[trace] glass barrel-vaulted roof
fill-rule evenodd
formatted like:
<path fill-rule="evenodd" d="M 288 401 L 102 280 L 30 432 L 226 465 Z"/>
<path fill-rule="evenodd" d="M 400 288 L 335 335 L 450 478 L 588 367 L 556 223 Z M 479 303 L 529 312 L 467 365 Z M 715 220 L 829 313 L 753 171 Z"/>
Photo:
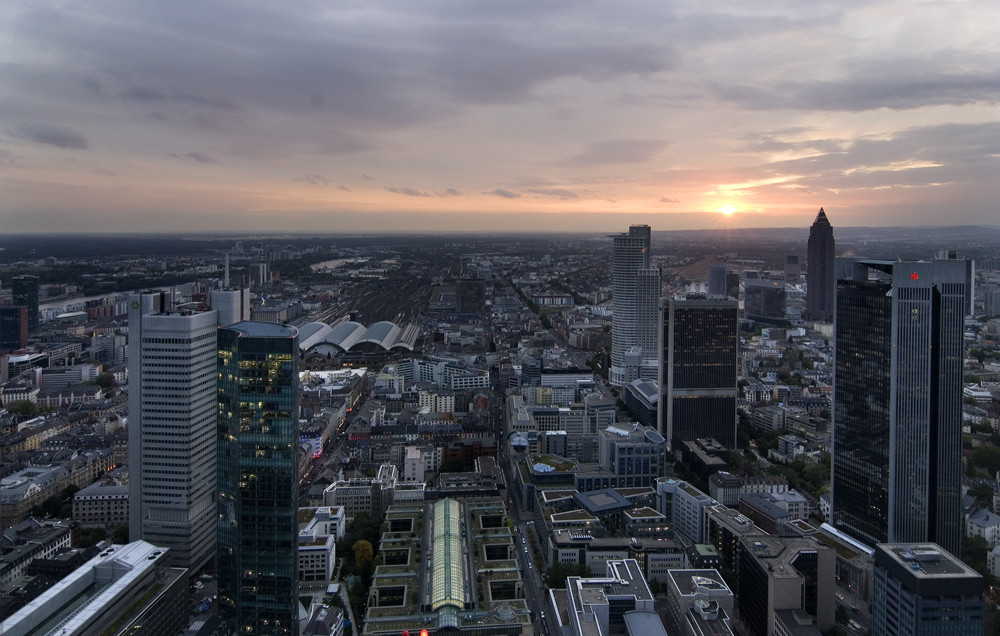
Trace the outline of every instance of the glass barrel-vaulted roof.
<path fill-rule="evenodd" d="M 435 611 L 446 606 L 452 606 L 462 610 L 465 600 L 465 588 L 461 528 L 461 513 L 459 504 L 451 499 L 445 499 L 434 504 L 432 539 L 431 599 L 431 609 Z"/>

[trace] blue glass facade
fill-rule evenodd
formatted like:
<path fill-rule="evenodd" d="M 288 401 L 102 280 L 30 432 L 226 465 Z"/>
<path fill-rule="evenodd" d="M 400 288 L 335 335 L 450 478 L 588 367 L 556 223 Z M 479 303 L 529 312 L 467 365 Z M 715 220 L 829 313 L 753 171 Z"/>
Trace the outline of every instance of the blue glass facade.
<path fill-rule="evenodd" d="M 240 634 L 298 634 L 297 551 L 298 342 L 297 332 L 292 328 L 266 323 L 243 322 L 218 330 L 218 447 L 217 451 L 219 484 L 218 552 L 219 616 L 234 622 Z"/>

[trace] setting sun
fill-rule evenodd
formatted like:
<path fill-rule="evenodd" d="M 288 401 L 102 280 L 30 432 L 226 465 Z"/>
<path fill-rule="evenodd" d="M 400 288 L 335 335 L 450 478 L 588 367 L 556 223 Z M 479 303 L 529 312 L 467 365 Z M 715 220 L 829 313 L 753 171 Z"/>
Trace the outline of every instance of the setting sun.
<path fill-rule="evenodd" d="M 726 216 L 730 216 L 734 214 L 737 210 L 736 206 L 729 205 L 718 208 L 718 212 Z"/>

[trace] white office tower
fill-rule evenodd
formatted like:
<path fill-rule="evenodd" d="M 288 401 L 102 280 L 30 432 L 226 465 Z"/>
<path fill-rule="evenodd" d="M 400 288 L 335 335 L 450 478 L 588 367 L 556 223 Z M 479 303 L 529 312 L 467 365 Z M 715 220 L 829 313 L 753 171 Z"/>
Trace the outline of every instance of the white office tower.
<path fill-rule="evenodd" d="M 225 327 L 243 321 L 250 320 L 250 293 L 248 289 L 242 288 L 213 290 L 210 295 L 210 307 L 218 313 L 218 326 Z"/>
<path fill-rule="evenodd" d="M 649 225 L 632 225 L 627 233 L 613 235 L 614 242 L 612 268 L 613 302 L 611 368 L 609 376 L 610 384 L 621 387 L 638 376 L 638 369 L 629 370 L 626 359 L 626 352 L 635 347 L 643 348 L 639 358 L 657 358 L 657 331 L 659 300 L 659 271 L 650 268 L 650 247 L 651 233 Z"/>
<path fill-rule="evenodd" d="M 131 541 L 140 540 L 171 549 L 171 566 L 186 567 L 193 573 L 206 565 L 214 555 L 216 535 L 217 336 L 217 311 L 172 311 L 163 292 L 132 294 L 129 301 L 129 528 Z"/>

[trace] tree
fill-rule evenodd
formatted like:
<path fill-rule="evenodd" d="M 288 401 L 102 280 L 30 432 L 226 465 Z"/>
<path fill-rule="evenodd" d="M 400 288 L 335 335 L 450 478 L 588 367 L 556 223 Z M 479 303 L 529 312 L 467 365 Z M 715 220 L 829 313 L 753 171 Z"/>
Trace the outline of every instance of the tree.
<path fill-rule="evenodd" d="M 20 401 L 14 402 L 6 407 L 9 412 L 13 414 L 29 417 L 33 417 L 39 414 L 39 409 L 37 405 L 27 400 L 22 400 Z"/>
<path fill-rule="evenodd" d="M 355 564 L 358 569 L 363 569 L 366 564 L 372 561 L 373 557 L 373 548 L 371 543 L 366 540 L 358 540 L 353 544 L 352 549 L 354 556 Z"/>
<path fill-rule="evenodd" d="M 971 537 L 965 537 L 962 539 L 961 560 L 981 574 L 986 573 L 987 569 L 986 561 L 988 552 L 990 547 L 987 541 L 983 536 L 976 535 Z"/>
<path fill-rule="evenodd" d="M 995 475 L 1000 469 L 1000 447 L 986 446 L 980 446 L 973 449 L 971 457 L 976 466 L 983 468 L 991 475 Z"/>
<path fill-rule="evenodd" d="M 994 492 L 993 488 L 988 483 L 977 483 L 969 488 L 968 494 L 976 498 L 980 506 L 985 507 L 992 508 L 992 500 Z"/>
<path fill-rule="evenodd" d="M 115 528 L 112 533 L 112 539 L 114 543 L 124 545 L 129 543 L 129 529 L 127 525 L 123 525 Z"/>
<path fill-rule="evenodd" d="M 116 381 L 114 375 L 110 373 L 105 372 L 100 374 L 96 377 L 95 382 L 99 387 L 105 390 L 111 389 L 116 385 Z"/>
<path fill-rule="evenodd" d="M 106 538 L 107 534 L 106 530 L 102 528 L 84 528 L 80 533 L 77 545 L 79 547 L 88 547 L 92 546 Z"/>
<path fill-rule="evenodd" d="M 574 563 L 556 563 L 548 569 L 544 577 L 546 586 L 553 589 L 561 589 L 566 587 L 566 578 L 570 576 L 578 576 L 585 577 L 591 575 L 586 565 Z"/>

